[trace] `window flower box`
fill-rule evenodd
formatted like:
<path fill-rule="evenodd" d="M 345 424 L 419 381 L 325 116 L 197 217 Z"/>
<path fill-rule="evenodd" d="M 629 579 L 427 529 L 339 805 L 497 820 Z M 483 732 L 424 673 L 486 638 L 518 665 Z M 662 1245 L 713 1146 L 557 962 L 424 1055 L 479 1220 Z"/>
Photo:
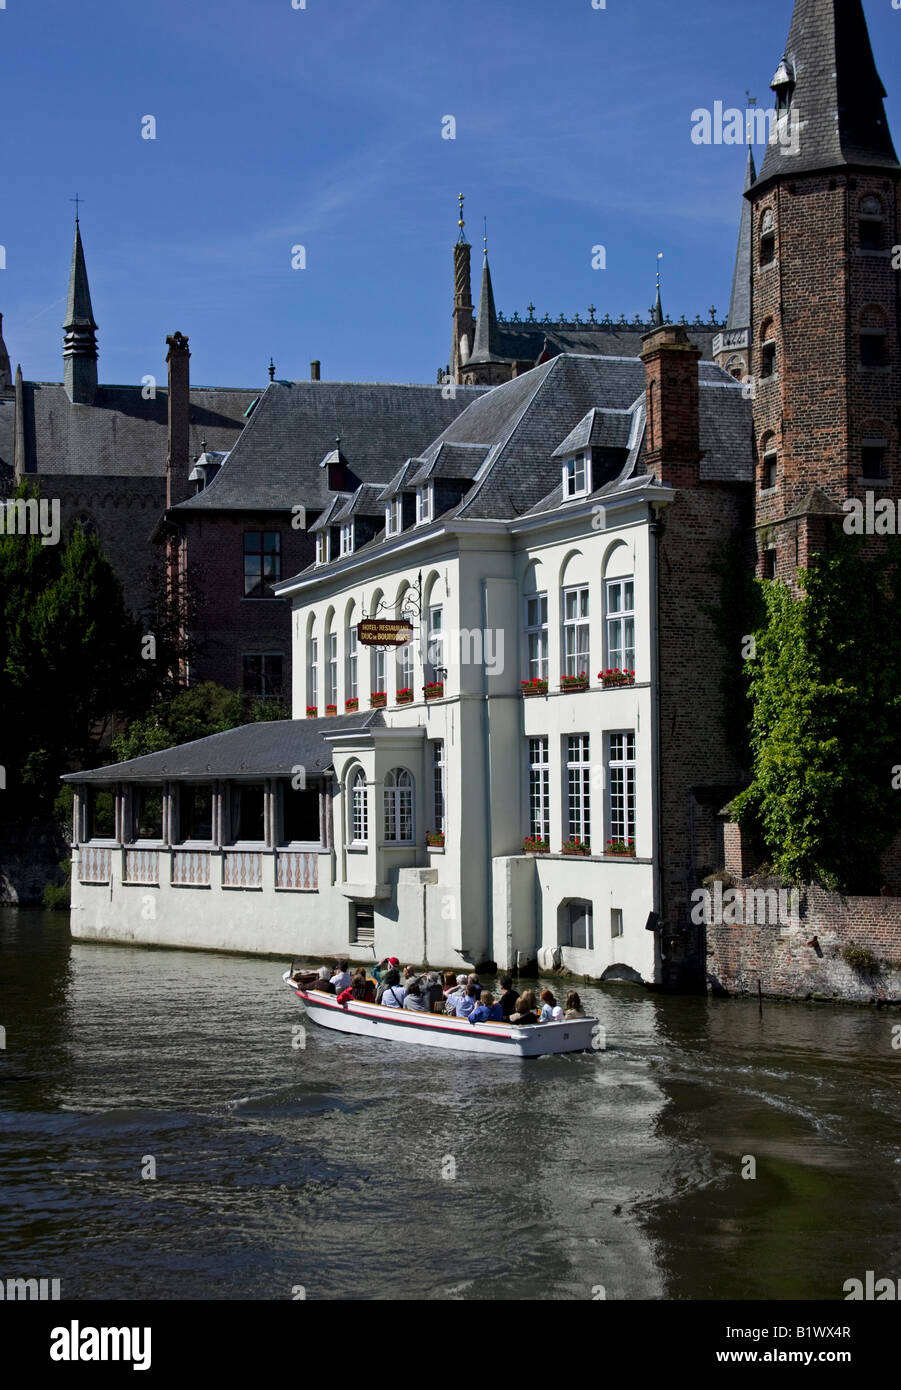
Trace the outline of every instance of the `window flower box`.
<path fill-rule="evenodd" d="M 560 690 L 565 692 L 582 691 L 589 689 L 589 683 L 587 673 L 582 672 L 577 675 L 561 675 L 560 682 Z"/>
<path fill-rule="evenodd" d="M 605 848 L 605 854 L 623 857 L 635 857 L 635 848 L 634 841 L 630 839 L 629 841 L 617 840 L 607 840 Z"/>
<path fill-rule="evenodd" d="M 359 708 L 359 701 L 358 697 L 350 697 L 345 700 L 345 712 L 356 712 Z"/>
<path fill-rule="evenodd" d="M 384 708 L 387 704 L 387 692 L 375 692 L 370 695 L 370 708 Z"/>
<path fill-rule="evenodd" d="M 524 696 L 545 695 L 548 693 L 548 680 L 535 677 L 528 680 L 521 681 L 521 691 Z"/>
<path fill-rule="evenodd" d="M 548 853 L 550 848 L 549 841 L 531 836 L 525 838 L 523 842 L 523 852 L 537 854 L 544 853 Z"/>
<path fill-rule="evenodd" d="M 444 682 L 429 682 L 424 685 L 423 690 L 424 696 L 426 700 L 442 698 L 444 694 Z"/>
<path fill-rule="evenodd" d="M 562 845 L 562 853 L 566 855 L 587 856 L 591 853 L 589 842 L 582 841 L 578 836 L 571 839 L 565 840 Z"/>
<path fill-rule="evenodd" d="M 633 670 L 614 668 L 599 672 L 599 678 L 605 688 L 617 686 L 633 685 L 635 680 L 635 674 Z"/>
<path fill-rule="evenodd" d="M 414 698 L 414 693 L 412 688 L 404 688 L 397 691 L 396 698 L 397 704 L 401 704 L 412 703 Z"/>
<path fill-rule="evenodd" d="M 438 832 L 428 831 L 426 835 L 427 846 L 431 848 L 444 848 L 445 844 L 445 836 L 444 832 Z"/>
<path fill-rule="evenodd" d="M 307 718 L 314 718 L 318 717 L 318 706 L 306 706 L 306 714 Z"/>
<path fill-rule="evenodd" d="M 337 705 L 333 704 L 327 704 L 325 707 L 325 712 L 326 716 L 333 716 L 337 714 Z"/>

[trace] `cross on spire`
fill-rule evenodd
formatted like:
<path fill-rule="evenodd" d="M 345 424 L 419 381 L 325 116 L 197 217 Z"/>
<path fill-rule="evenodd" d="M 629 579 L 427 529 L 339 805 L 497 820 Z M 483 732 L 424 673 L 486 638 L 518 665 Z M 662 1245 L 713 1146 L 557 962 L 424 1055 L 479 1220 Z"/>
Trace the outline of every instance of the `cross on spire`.
<path fill-rule="evenodd" d="M 76 194 L 74 198 L 69 200 L 75 203 L 76 207 L 76 222 L 79 223 L 79 207 L 80 203 L 84 201 L 79 198 L 79 195 Z"/>

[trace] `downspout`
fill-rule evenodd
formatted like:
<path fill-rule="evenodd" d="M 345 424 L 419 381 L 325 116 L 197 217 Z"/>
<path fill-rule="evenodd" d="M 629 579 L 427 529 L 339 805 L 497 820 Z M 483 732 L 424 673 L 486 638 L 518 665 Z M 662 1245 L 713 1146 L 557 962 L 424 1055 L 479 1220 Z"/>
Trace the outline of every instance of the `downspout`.
<path fill-rule="evenodd" d="M 482 660 L 482 677 L 481 724 L 483 747 L 483 768 L 487 825 L 486 846 L 488 851 L 486 879 L 485 930 L 486 934 L 492 932 L 493 901 L 493 847 L 491 793 L 491 774 L 489 752 L 490 735 L 489 730 L 487 676 L 487 662 Z M 488 631 L 487 579 L 482 585 L 481 617 L 483 634 Z M 483 940 L 483 951 L 491 954 L 487 941 Z M 472 964 L 477 965 L 479 960 L 474 960 Z M 461 945 L 462 943 L 462 920 L 461 922 Z"/>
<path fill-rule="evenodd" d="M 664 531 L 664 523 L 659 512 L 649 507 L 649 575 L 651 642 L 651 686 L 652 756 L 653 762 L 652 795 L 653 853 L 654 867 L 652 885 L 652 910 L 656 914 L 659 928 L 654 934 L 655 984 L 662 984 L 662 921 L 661 806 L 662 802 L 660 741 L 661 713 L 660 672 L 659 588 L 659 543 Z"/>

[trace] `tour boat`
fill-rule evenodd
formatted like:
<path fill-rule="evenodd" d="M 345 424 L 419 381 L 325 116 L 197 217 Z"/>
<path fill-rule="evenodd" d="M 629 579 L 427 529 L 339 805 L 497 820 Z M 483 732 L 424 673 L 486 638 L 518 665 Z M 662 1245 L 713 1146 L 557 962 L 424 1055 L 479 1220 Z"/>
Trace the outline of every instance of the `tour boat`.
<path fill-rule="evenodd" d="M 474 1025 L 463 1019 L 437 1014 L 427 1014 L 352 1000 L 340 1005 L 335 996 L 306 988 L 295 982 L 288 970 L 282 978 L 304 1005 L 311 1019 L 324 1027 L 343 1032 L 387 1040 L 510 1058 L 525 1058 L 594 1050 L 598 1045 L 595 1041 L 598 1018 L 590 1017 L 518 1027 L 507 1023 L 480 1023 Z"/>

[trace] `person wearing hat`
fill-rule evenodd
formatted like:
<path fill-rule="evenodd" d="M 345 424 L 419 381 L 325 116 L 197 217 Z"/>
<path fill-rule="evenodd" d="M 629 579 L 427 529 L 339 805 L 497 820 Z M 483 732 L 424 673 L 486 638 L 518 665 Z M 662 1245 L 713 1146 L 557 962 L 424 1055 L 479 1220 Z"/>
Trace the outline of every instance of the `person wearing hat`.
<path fill-rule="evenodd" d="M 399 960 L 394 957 L 388 957 L 380 961 L 373 971 L 377 985 L 381 985 L 383 974 L 389 970 L 399 968 Z"/>

